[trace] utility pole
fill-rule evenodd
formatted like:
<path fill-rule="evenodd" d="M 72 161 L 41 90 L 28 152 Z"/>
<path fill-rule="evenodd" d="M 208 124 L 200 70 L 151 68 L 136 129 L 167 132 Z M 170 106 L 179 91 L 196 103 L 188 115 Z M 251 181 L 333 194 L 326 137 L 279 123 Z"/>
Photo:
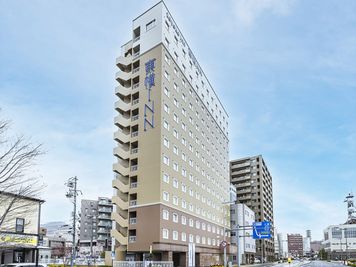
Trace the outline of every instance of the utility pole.
<path fill-rule="evenodd" d="M 70 266 L 72 267 L 74 266 L 74 262 L 76 258 L 76 229 L 77 209 L 77 197 L 80 192 L 81 194 L 81 191 L 77 189 L 77 183 L 78 179 L 76 176 L 69 178 L 65 184 L 68 188 L 66 195 L 67 198 L 72 199 L 73 207 L 73 212 L 72 217 L 73 222 L 72 231 L 72 249 L 71 262 Z"/>

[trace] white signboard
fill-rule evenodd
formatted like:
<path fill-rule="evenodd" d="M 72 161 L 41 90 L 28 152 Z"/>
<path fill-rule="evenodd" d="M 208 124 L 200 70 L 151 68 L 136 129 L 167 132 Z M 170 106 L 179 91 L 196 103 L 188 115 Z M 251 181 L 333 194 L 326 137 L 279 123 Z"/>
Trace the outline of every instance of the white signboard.
<path fill-rule="evenodd" d="M 195 243 L 189 243 L 188 250 L 188 267 L 195 267 Z"/>

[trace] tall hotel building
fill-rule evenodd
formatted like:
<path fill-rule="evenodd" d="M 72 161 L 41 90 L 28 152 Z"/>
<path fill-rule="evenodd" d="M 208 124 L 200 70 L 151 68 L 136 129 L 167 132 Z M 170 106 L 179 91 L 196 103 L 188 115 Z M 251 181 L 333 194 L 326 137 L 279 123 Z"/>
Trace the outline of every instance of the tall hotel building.
<path fill-rule="evenodd" d="M 258 240 L 256 242 L 256 255 L 261 257 L 261 254 L 269 260 L 274 260 L 274 233 L 273 200 L 272 177 L 261 155 L 248 157 L 230 161 L 230 167 L 231 183 L 236 187 L 237 199 L 238 202 L 246 205 L 255 212 L 255 217 L 256 221 L 271 221 L 272 230 L 271 228 L 272 235 L 272 239 Z"/>
<path fill-rule="evenodd" d="M 116 76 L 117 83 L 115 108 L 117 112 L 115 119 L 117 130 L 114 135 L 117 145 L 114 151 L 117 161 L 113 166 L 116 177 L 113 181 L 114 193 L 112 200 L 114 205 L 112 237 L 114 241 L 115 257 L 119 260 L 142 260 L 148 257 L 154 260 L 173 260 L 176 266 L 186 266 L 188 262 L 188 247 L 195 251 L 194 258 L 196 266 L 221 262 L 221 254 L 220 243 L 227 235 L 224 229 L 229 227 L 230 222 L 228 205 L 222 203 L 229 201 L 228 116 L 217 96 L 164 3 L 160 2 L 133 20 L 132 39 L 122 46 L 122 53 L 116 62 L 118 69 Z"/>

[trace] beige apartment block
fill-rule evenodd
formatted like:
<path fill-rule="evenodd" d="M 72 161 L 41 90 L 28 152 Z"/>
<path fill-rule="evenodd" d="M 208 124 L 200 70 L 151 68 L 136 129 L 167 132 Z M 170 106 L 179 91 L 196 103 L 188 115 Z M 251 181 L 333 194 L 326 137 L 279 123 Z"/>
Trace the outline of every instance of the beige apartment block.
<path fill-rule="evenodd" d="M 259 258 L 262 255 L 269 260 L 274 260 L 274 233 L 273 229 L 274 225 L 273 206 L 273 200 L 272 177 L 262 156 L 258 155 L 259 156 L 248 157 L 230 161 L 230 168 L 231 182 L 236 188 L 237 200 L 238 202 L 246 205 L 255 212 L 255 217 L 256 221 L 270 221 L 272 228 L 272 239 L 260 240 L 256 241 L 256 254 Z"/>
<path fill-rule="evenodd" d="M 174 261 L 174 266 L 188 266 L 188 243 L 195 245 L 195 266 L 204 266 L 222 262 L 221 242 L 230 238 L 227 230 L 230 226 L 229 207 L 225 204 L 229 199 L 228 116 L 171 15 L 163 2 L 160 2 L 133 20 L 132 39 L 122 47 L 122 54 L 117 59 L 116 64 L 118 68 L 115 107 L 116 112 L 115 123 L 117 129 L 113 136 L 118 145 L 113 149 L 116 160 L 113 166 L 115 177 L 113 181 L 114 195 L 112 199 L 114 210 L 112 214 L 113 225 L 112 234 L 116 260 L 142 260 L 149 259 Z"/>

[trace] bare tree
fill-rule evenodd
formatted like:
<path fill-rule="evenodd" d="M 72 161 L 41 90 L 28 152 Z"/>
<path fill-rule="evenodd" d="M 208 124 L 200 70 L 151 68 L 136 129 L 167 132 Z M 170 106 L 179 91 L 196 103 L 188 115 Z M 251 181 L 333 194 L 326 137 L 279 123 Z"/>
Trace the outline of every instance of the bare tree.
<path fill-rule="evenodd" d="M 29 201 L 34 198 L 39 198 L 39 194 L 43 187 L 39 180 L 31 171 L 37 158 L 43 154 L 42 145 L 35 145 L 23 136 L 10 136 L 10 122 L 1 118 L 1 112 L 0 115 L 0 208 L 0 228 L 6 227 L 6 222 L 11 221 L 21 213 L 23 217 L 24 212 L 33 213 L 33 202 Z"/>

